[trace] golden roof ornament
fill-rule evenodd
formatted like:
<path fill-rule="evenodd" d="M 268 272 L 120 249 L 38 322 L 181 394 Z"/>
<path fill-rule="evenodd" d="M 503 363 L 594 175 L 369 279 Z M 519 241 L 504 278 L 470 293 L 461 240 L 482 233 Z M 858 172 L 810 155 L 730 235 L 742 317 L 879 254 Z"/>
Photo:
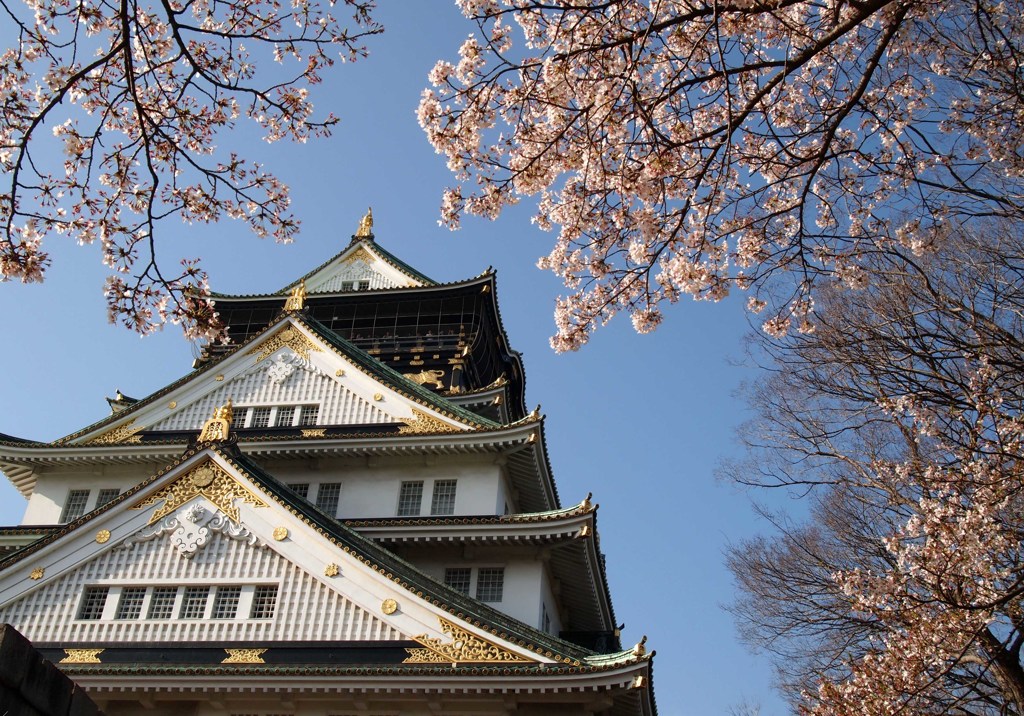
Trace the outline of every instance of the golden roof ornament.
<path fill-rule="evenodd" d="M 303 309 L 305 300 L 307 296 L 307 291 L 303 279 L 292 291 L 286 301 L 285 308 L 286 311 L 297 311 Z"/>
<path fill-rule="evenodd" d="M 233 419 L 232 400 L 229 398 L 225 404 L 216 408 L 211 418 L 205 422 L 199 437 L 199 442 L 208 442 L 223 441 L 228 439 L 230 427 Z"/>
<path fill-rule="evenodd" d="M 369 207 L 367 212 L 360 221 L 356 232 L 354 238 L 373 238 L 373 222 L 372 207 Z"/>

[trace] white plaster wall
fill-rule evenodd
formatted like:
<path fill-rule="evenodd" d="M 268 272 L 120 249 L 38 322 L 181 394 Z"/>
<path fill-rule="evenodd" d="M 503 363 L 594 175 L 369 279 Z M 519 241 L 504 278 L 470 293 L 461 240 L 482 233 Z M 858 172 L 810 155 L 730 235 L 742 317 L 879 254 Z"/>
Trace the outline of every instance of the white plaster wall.
<path fill-rule="evenodd" d="M 497 515 L 496 504 L 504 500 L 496 498 L 502 491 L 499 469 L 490 459 L 467 459 L 439 460 L 431 464 L 420 458 L 412 460 L 381 461 L 373 464 L 335 461 L 317 463 L 283 462 L 267 466 L 267 471 L 284 483 L 307 483 L 311 484 L 310 499 L 315 494 L 312 486 L 325 482 L 340 482 L 342 486 L 338 518 L 352 519 L 396 516 L 401 481 L 422 480 L 424 484 L 421 515 L 429 515 L 434 481 L 457 479 L 455 515 Z"/>
<path fill-rule="evenodd" d="M 476 570 L 481 567 L 504 567 L 503 599 L 499 602 L 488 602 L 489 605 L 533 627 L 540 628 L 543 570 L 543 562 L 530 558 L 501 561 L 435 561 L 427 559 L 418 559 L 414 557 L 410 560 L 420 569 L 443 583 L 445 567 L 470 567 L 474 569 L 470 595 L 475 596 Z M 551 617 L 554 624 L 556 614 Z"/>
<path fill-rule="evenodd" d="M 37 475 L 37 483 L 33 494 L 30 498 L 22 522 L 26 525 L 50 525 L 57 524 L 70 489 L 88 489 L 90 493 L 85 510 L 86 514 L 97 507 L 97 500 L 100 490 L 117 488 L 120 492 L 124 492 L 159 471 L 163 466 L 154 463 L 150 468 L 142 465 L 132 466 L 99 466 L 91 470 L 71 471 L 46 471 Z"/>

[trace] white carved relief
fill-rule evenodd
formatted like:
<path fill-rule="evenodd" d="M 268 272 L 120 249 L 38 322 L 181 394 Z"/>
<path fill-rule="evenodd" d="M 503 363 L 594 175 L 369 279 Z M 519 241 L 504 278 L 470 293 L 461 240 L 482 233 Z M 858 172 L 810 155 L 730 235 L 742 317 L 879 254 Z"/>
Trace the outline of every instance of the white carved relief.
<path fill-rule="evenodd" d="M 234 523 L 225 515 L 219 511 L 211 511 L 196 502 L 174 514 L 126 539 L 120 546 L 123 550 L 170 533 L 170 542 L 184 558 L 191 559 L 209 543 L 211 532 L 218 533 L 233 540 L 243 541 L 252 546 L 267 548 L 267 544 L 245 527 Z"/>
<path fill-rule="evenodd" d="M 228 384 L 242 382 L 254 374 L 265 373 L 273 385 L 281 387 L 297 370 L 301 370 L 311 375 L 326 377 L 326 373 L 306 359 L 291 351 L 284 351 L 267 363 L 258 363 L 253 367 L 229 380 Z"/>
<path fill-rule="evenodd" d="M 277 385 L 283 384 L 295 371 L 297 367 L 284 356 L 278 356 L 272 361 L 267 370 L 268 376 L 271 382 Z"/>

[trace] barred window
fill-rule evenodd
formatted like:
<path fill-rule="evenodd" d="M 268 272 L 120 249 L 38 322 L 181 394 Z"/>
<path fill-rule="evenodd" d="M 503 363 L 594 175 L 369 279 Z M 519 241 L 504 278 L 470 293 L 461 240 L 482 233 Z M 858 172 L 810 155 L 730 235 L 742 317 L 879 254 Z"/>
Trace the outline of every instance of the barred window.
<path fill-rule="evenodd" d="M 468 595 L 470 591 L 471 569 L 459 567 L 460 568 L 445 568 L 444 583 L 453 589 L 463 594 Z"/>
<path fill-rule="evenodd" d="M 268 619 L 273 617 L 276 606 L 278 589 L 276 585 L 258 585 L 254 591 L 250 616 L 252 619 Z"/>
<path fill-rule="evenodd" d="M 69 491 L 61 514 L 59 520 L 62 524 L 74 521 L 84 514 L 90 491 L 86 490 L 74 489 Z"/>
<path fill-rule="evenodd" d="M 300 497 L 304 499 L 308 499 L 309 483 L 290 483 L 286 486 L 296 493 Z"/>
<path fill-rule="evenodd" d="M 252 428 L 259 428 L 268 427 L 270 423 L 271 407 L 256 407 L 251 410 L 251 415 L 249 425 Z"/>
<path fill-rule="evenodd" d="M 299 425 L 302 426 L 317 425 L 319 410 L 319 405 L 303 405 L 300 409 Z"/>
<path fill-rule="evenodd" d="M 115 619 L 123 620 L 132 619 L 137 619 L 141 616 L 142 606 L 146 591 L 146 587 L 126 587 L 121 590 L 120 598 L 115 615 Z"/>
<path fill-rule="evenodd" d="M 116 498 L 120 494 L 120 490 L 116 488 L 112 488 L 108 489 L 103 489 L 99 490 L 96 507 L 101 507 Z"/>
<path fill-rule="evenodd" d="M 500 567 L 495 568 L 490 567 L 488 568 L 480 568 L 477 575 L 476 598 L 481 601 L 488 602 L 498 602 L 502 601 L 503 595 L 503 588 L 504 568 Z"/>
<path fill-rule="evenodd" d="M 109 592 L 109 587 L 87 587 L 84 592 L 78 615 L 78 619 L 89 620 L 98 620 L 102 618 L 106 600 Z"/>
<path fill-rule="evenodd" d="M 241 593 L 241 586 L 222 586 L 217 588 L 214 600 L 212 618 L 215 619 L 233 619 L 236 615 Z"/>
<path fill-rule="evenodd" d="M 397 514 L 399 516 L 414 516 L 420 514 L 423 490 L 423 481 L 404 481 L 401 483 Z"/>
<path fill-rule="evenodd" d="M 362 291 L 365 290 L 369 290 L 370 286 L 370 282 L 367 278 L 366 280 L 358 280 L 358 290 Z"/>
<path fill-rule="evenodd" d="M 170 619 L 173 614 L 173 609 L 178 587 L 155 587 L 151 596 L 148 613 L 148 619 Z"/>
<path fill-rule="evenodd" d="M 291 406 L 277 408 L 274 425 L 280 427 L 293 426 L 295 412 L 296 408 Z"/>
<path fill-rule="evenodd" d="M 341 487 L 341 483 L 323 483 L 319 485 L 316 498 L 316 506 L 324 512 L 333 517 L 337 516 Z"/>
<path fill-rule="evenodd" d="M 209 587 L 186 587 L 179 616 L 183 619 L 199 619 L 203 618 L 209 593 Z"/>
<path fill-rule="evenodd" d="M 431 509 L 431 515 L 453 515 L 455 511 L 456 485 L 457 480 L 438 480 L 434 482 Z"/>

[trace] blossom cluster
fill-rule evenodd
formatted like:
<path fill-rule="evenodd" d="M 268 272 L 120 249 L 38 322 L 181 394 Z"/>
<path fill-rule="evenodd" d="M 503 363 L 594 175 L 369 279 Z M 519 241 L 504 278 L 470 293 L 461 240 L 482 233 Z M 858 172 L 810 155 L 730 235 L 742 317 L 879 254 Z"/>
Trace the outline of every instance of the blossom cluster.
<path fill-rule="evenodd" d="M 813 316 L 803 309 L 816 281 L 833 278 L 854 289 L 864 286 L 859 258 L 876 251 L 922 252 L 934 227 L 975 215 L 1018 216 L 1024 211 L 1023 99 L 1018 79 L 1024 32 L 1024 1 L 970 3 L 874 2 L 699 3 L 688 0 L 582 2 L 522 0 L 460 0 L 459 5 L 478 29 L 460 48 L 457 62 L 439 61 L 419 105 L 418 120 L 459 183 L 444 193 L 440 222 L 455 229 L 465 214 L 493 218 L 526 195 L 537 199 L 536 225 L 559 230 L 553 249 L 538 264 L 561 276 L 571 293 L 557 302 L 555 349 L 574 350 L 602 323 L 619 311 L 632 312 L 637 330 L 649 330 L 659 322 L 663 303 L 685 296 L 718 301 L 734 286 L 753 290 L 758 308 L 772 302 L 763 327 L 771 334 L 813 330 Z"/>
<path fill-rule="evenodd" d="M 209 1 L 83 0 L 1 0 L 12 45 L 0 58 L 0 280 L 42 281 L 49 259 L 41 244 L 49 234 L 66 234 L 81 244 L 100 243 L 104 262 L 112 271 L 105 290 L 111 318 L 143 334 L 160 328 L 165 322 L 181 323 L 190 338 L 220 338 L 223 331 L 211 304 L 205 275 L 195 260 L 183 260 L 180 273 L 156 263 L 155 232 L 158 220 L 177 215 L 184 223 L 213 222 L 225 216 L 245 222 L 255 234 L 290 242 L 300 225 L 290 213 L 288 188 L 262 165 L 234 155 L 223 157 L 217 151 L 217 135 L 246 117 L 258 123 L 268 143 L 284 138 L 300 141 L 328 134 L 336 118 L 316 118 L 309 94 L 327 67 L 365 55 L 364 38 L 381 30 L 371 17 L 371 1 L 344 0 L 350 22 L 335 17 L 335 2 L 258 0 Z M 49 163 L 54 141 L 61 152 L 55 164 Z"/>

